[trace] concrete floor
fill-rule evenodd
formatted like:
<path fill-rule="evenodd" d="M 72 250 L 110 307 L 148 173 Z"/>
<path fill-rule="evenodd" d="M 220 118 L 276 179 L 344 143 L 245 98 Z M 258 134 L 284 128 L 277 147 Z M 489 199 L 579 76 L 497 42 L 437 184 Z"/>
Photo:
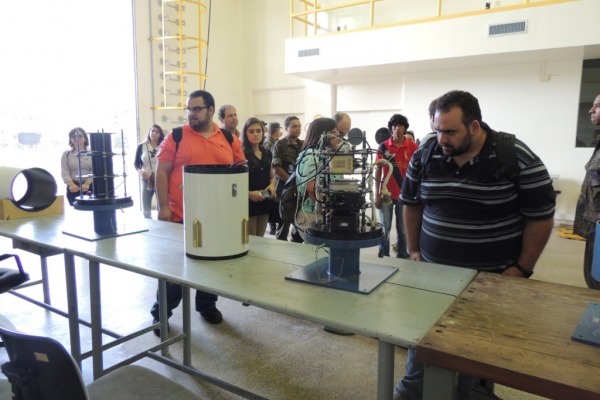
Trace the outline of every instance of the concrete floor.
<path fill-rule="evenodd" d="M 376 393 L 377 344 L 375 340 L 358 336 L 338 336 L 324 332 L 321 325 L 281 315 L 254 307 L 243 307 L 240 303 L 221 298 L 217 304 L 224 316 L 224 322 L 216 326 L 210 325 L 196 315 L 192 318 L 193 342 L 193 365 L 201 371 L 270 399 L 375 399 Z M 152 320 L 148 311 L 155 298 L 156 281 L 102 265 L 103 316 L 105 327 L 124 335 L 146 325 Z M 533 279 L 578 286 L 586 286 L 581 272 L 585 242 L 563 238 L 554 232 L 539 262 Z M 20 331 L 53 337 L 68 347 L 68 327 L 66 319 L 9 294 L 1 294 L 0 299 L 0 313 L 8 318 Z M 149 359 L 144 359 L 138 362 L 178 381 L 207 399 L 239 399 L 237 396 Z M 66 310 L 62 256 L 49 257 L 52 305 Z M 126 356 L 158 341 L 151 333 L 110 350 L 105 357 L 105 365 L 111 365 Z M 86 268 L 82 260 L 77 260 L 77 276 L 79 289 L 80 317 L 89 320 Z M 497 385 L 496 392 L 501 398 L 509 400 L 542 398 Z M 31 254 L 15 251 L 21 255 L 25 267 L 34 279 L 39 274 L 39 259 Z M 395 376 L 397 380 L 402 375 L 406 352 L 403 348 L 397 348 Z M 171 320 L 171 333 L 181 332 L 180 307 Z M 90 349 L 89 330 L 82 327 L 82 350 Z M 9 239 L 0 238 L 0 253 L 13 252 Z M 86 360 L 83 366 L 83 375 L 86 382 L 91 382 L 91 362 Z M 28 293 L 41 301 L 41 286 L 24 289 Z M 171 356 L 181 361 L 181 347 L 176 344 L 171 349 Z M 6 355 L 0 351 L 0 362 L 4 362 Z M 376 247 L 363 251 L 377 253 Z"/>

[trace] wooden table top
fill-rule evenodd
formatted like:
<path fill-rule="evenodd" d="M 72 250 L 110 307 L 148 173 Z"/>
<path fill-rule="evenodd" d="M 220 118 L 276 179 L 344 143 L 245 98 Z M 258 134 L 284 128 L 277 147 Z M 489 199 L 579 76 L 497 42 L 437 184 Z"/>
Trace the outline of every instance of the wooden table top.
<path fill-rule="evenodd" d="M 480 273 L 417 345 L 417 359 L 424 363 L 467 374 L 525 391 L 554 399 L 600 399 L 600 347 L 573 341 L 571 337 L 582 315 L 590 302 L 600 302 L 600 291 L 564 285 L 484 273 Z"/>

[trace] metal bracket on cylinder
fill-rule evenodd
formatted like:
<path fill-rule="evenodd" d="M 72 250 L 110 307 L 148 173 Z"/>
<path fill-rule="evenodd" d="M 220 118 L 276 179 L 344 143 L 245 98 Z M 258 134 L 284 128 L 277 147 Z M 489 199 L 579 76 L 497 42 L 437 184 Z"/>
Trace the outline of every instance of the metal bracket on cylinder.
<path fill-rule="evenodd" d="M 194 248 L 198 248 L 202 247 L 202 225 L 200 221 L 196 218 L 193 222 L 193 246 Z"/>
<path fill-rule="evenodd" d="M 244 244 L 244 245 L 249 243 L 249 220 L 246 218 L 245 217 L 242 221 L 242 244 Z"/>

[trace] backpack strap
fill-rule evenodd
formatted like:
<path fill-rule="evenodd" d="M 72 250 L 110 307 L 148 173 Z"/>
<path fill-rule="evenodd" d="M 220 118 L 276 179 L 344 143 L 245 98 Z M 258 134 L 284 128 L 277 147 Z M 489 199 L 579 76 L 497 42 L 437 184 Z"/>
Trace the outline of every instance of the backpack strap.
<path fill-rule="evenodd" d="M 504 132 L 497 132 L 496 137 L 496 157 L 498 161 L 499 167 L 497 174 L 498 177 L 505 176 L 514 183 L 517 181 L 520 170 L 516 154 L 515 141 L 515 136 L 516 135 Z"/>
<path fill-rule="evenodd" d="M 179 143 L 180 143 L 182 139 L 183 131 L 182 127 L 178 127 L 174 128 L 172 133 L 173 139 L 176 145 L 176 148 L 175 153 L 177 153 L 179 147 Z"/>
<path fill-rule="evenodd" d="M 179 147 L 179 143 L 181 142 L 183 134 L 183 130 L 182 127 L 178 127 L 174 128 L 172 133 L 173 139 L 176 145 L 176 148 L 175 153 L 177 153 Z M 229 143 L 231 146 L 233 142 L 233 134 L 229 131 L 224 129 L 220 129 Z"/>
<path fill-rule="evenodd" d="M 433 136 L 432 136 L 420 145 L 424 148 L 421 153 L 421 175 L 424 173 L 426 165 L 427 165 L 431 158 L 434 150 L 437 144 L 437 139 Z"/>
<path fill-rule="evenodd" d="M 233 134 L 229 131 L 221 128 L 221 132 L 223 133 L 230 145 L 232 145 L 233 141 Z"/>

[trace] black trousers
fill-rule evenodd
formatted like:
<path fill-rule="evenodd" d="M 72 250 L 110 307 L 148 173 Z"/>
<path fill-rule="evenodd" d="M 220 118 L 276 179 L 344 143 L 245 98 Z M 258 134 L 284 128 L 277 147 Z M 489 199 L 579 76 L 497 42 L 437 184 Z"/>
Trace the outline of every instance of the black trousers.
<path fill-rule="evenodd" d="M 178 307 L 182 299 L 182 289 L 181 285 L 171 283 L 167 282 L 166 288 L 167 296 L 167 314 L 170 319 L 172 314 L 172 310 Z M 201 312 L 201 313 L 215 307 L 218 296 L 204 291 L 196 290 L 195 307 L 196 311 Z M 159 294 L 157 289 L 157 300 L 153 305 L 150 311 L 155 320 L 159 320 Z M 183 224 L 183 220 L 179 223 Z"/>
<path fill-rule="evenodd" d="M 276 239 L 280 240 L 284 240 L 287 241 L 288 236 L 290 228 L 291 225 L 292 229 L 292 240 L 290 241 L 297 243 L 303 243 L 303 240 L 296 228 L 290 223 L 289 222 L 287 223 L 282 223 L 278 228 L 276 234 Z"/>
<path fill-rule="evenodd" d="M 167 292 L 167 311 L 168 317 L 171 317 L 173 309 L 177 308 L 182 299 L 182 289 L 181 285 L 171 283 L 167 282 L 166 290 Z M 204 291 L 197 290 L 195 300 L 195 309 L 199 312 L 203 312 L 215 307 L 218 296 Z M 158 290 L 157 292 L 157 300 L 153 305 L 150 312 L 156 320 L 159 320 L 159 313 Z"/>

